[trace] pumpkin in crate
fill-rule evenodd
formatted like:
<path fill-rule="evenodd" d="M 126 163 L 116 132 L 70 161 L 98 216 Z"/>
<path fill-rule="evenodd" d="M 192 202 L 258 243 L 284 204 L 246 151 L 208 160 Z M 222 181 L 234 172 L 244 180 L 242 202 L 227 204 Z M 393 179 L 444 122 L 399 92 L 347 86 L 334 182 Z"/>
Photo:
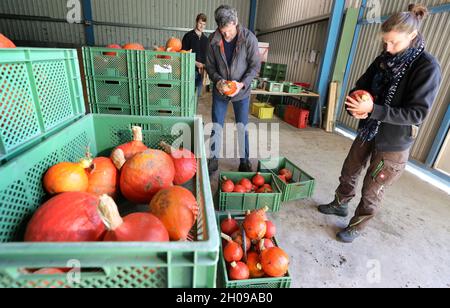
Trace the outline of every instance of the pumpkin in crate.
<path fill-rule="evenodd" d="M 130 159 L 137 154 L 143 152 L 148 149 L 146 145 L 143 142 L 142 128 L 137 126 L 132 127 L 133 139 L 132 141 L 125 144 L 119 146 L 114 149 L 110 157 L 117 169 L 121 170 L 126 161 Z"/>
<path fill-rule="evenodd" d="M 136 43 L 128 43 L 123 46 L 123 49 L 130 50 L 145 50 L 145 49 L 142 44 Z"/>
<path fill-rule="evenodd" d="M 182 49 L 182 43 L 180 39 L 173 37 L 172 37 L 167 41 L 166 46 L 166 50 L 169 52 L 180 52 Z"/>
<path fill-rule="evenodd" d="M 175 175 L 175 168 L 171 157 L 163 151 L 149 149 L 136 155 L 126 162 L 121 171 L 120 180 L 120 188 L 123 195 L 129 201 L 140 204 L 149 203 L 160 190 L 172 187 Z"/>
<path fill-rule="evenodd" d="M 1 33 L 0 34 L 0 48 L 16 48 L 16 45 L 8 38 Z"/>
<path fill-rule="evenodd" d="M 99 198 L 93 194 L 82 192 L 67 192 L 54 197 L 42 205 L 34 214 L 27 226 L 24 240 L 27 242 L 83 242 L 102 241 L 105 232 L 105 228 L 103 223 L 97 212 Z"/>
<path fill-rule="evenodd" d="M 88 185 L 87 192 L 92 193 L 99 196 L 106 194 L 114 198 L 117 196 L 119 177 L 117 169 L 110 158 L 103 157 L 99 157 L 92 160 L 91 166 L 86 170 L 88 177 Z"/>
<path fill-rule="evenodd" d="M 169 242 L 169 235 L 163 223 L 155 216 L 149 213 L 135 213 L 128 215 L 123 218 L 120 215 L 117 206 L 112 198 L 107 195 L 102 195 L 100 199 L 98 208 L 99 214 L 107 229 L 108 230 L 103 240 L 109 242 Z"/>
<path fill-rule="evenodd" d="M 286 275 L 288 271 L 289 263 L 289 256 L 281 248 L 275 247 L 271 247 L 273 248 L 263 249 L 261 256 L 261 263 L 264 271 L 268 276 L 273 277 L 282 277 Z"/>
<path fill-rule="evenodd" d="M 199 208 L 195 196 L 188 190 L 179 186 L 175 186 L 170 188 L 164 189 L 158 192 L 150 203 L 149 211 L 162 221 L 169 233 L 170 239 L 174 241 L 187 240 L 190 232 L 196 221 L 199 212 Z"/>
<path fill-rule="evenodd" d="M 45 190 L 50 194 L 53 195 L 65 192 L 86 192 L 89 186 L 88 176 L 85 170 L 90 167 L 92 163 L 92 158 L 86 157 L 81 159 L 79 163 L 64 162 L 54 165 L 48 170 L 44 176 L 43 182 Z"/>
<path fill-rule="evenodd" d="M 160 145 L 164 150 L 164 151 L 170 155 L 174 164 L 175 172 L 174 185 L 181 185 L 185 184 L 191 180 L 196 175 L 197 169 L 197 161 L 195 155 L 190 151 L 186 149 L 176 149 L 164 142 L 161 142 Z"/>
<path fill-rule="evenodd" d="M 260 262 L 260 257 L 258 253 L 254 252 L 249 252 L 247 256 L 247 265 L 249 269 L 250 274 L 250 278 L 261 278 L 265 276 L 265 272 L 263 271 L 262 266 Z"/>
<path fill-rule="evenodd" d="M 122 47 L 120 45 L 116 44 L 109 44 L 111 45 L 107 45 L 106 48 L 113 49 L 122 49 Z M 105 52 L 104 55 L 113 57 L 117 56 L 117 53 L 115 52 Z"/>
<path fill-rule="evenodd" d="M 254 211 L 246 216 L 244 221 L 243 223 L 243 227 L 245 231 L 247 236 L 253 241 L 258 241 L 262 239 L 265 235 L 266 231 L 266 219 L 264 218 L 265 214 L 265 211 L 264 213 L 264 217 L 261 211 Z"/>

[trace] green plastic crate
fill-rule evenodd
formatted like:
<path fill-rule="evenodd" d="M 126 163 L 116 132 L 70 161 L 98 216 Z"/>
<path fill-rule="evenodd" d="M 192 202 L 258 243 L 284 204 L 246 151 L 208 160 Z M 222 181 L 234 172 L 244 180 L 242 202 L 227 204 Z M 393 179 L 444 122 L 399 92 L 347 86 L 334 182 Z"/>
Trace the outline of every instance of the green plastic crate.
<path fill-rule="evenodd" d="M 83 90 L 80 77 L 79 65 L 76 50 L 62 49 L 27 48 L 17 48 L 13 49 L 0 49 L 0 166 L 83 116 L 86 112 L 84 107 Z"/>
<path fill-rule="evenodd" d="M 88 90 L 89 103 L 91 107 L 97 105 L 111 105 L 115 106 L 120 105 L 130 108 L 133 106 L 138 105 L 138 84 L 136 80 L 125 78 L 86 78 L 86 82 Z"/>
<path fill-rule="evenodd" d="M 65 275 L 49 276 L 36 276 L 24 274 L 22 269 L 55 268 L 66 268 L 68 260 L 77 260 L 81 265 L 81 283 L 72 287 L 135 287 L 214 288 L 216 284 L 216 277 L 219 252 L 219 237 L 210 186 L 203 137 L 203 128 L 201 118 L 173 118 L 97 115 L 88 115 L 0 168 L 0 183 L 0 287 L 71 287 Z M 189 128 L 191 132 L 183 144 L 194 151 L 198 158 L 198 172 L 196 178 L 186 185 L 197 197 L 200 209 L 198 220 L 191 233 L 194 242 L 147 243 L 29 243 L 17 242 L 23 238 L 24 229 L 31 216 L 44 200 L 45 196 L 42 186 L 42 176 L 50 166 L 63 161 L 76 161 L 84 155 L 84 149 L 89 143 L 93 155 L 108 155 L 115 146 L 131 140 L 131 126 L 138 125 L 143 128 L 143 135 L 145 144 L 155 148 L 162 139 L 171 142 L 181 137 L 179 124 Z M 121 215 L 134 211 L 124 203 L 118 205 L 128 207 Z"/>
<path fill-rule="evenodd" d="M 256 90 L 258 87 L 259 81 L 257 79 L 253 79 L 255 80 L 252 80 L 251 87 L 252 90 Z"/>
<path fill-rule="evenodd" d="M 286 84 L 284 86 L 284 92 L 289 93 L 295 94 L 299 94 L 303 92 L 303 88 L 302 87 L 291 84 L 290 85 Z"/>
<path fill-rule="evenodd" d="M 284 157 L 267 160 L 260 160 L 258 166 L 259 172 L 272 172 L 276 182 L 283 192 L 282 202 L 286 202 L 310 198 L 313 196 L 315 185 L 315 179 L 309 175 L 288 159 Z M 279 171 L 286 168 L 289 169 L 293 174 L 293 183 L 287 184 L 285 183 L 278 177 Z"/>
<path fill-rule="evenodd" d="M 127 78 L 138 79 L 138 69 L 137 50 L 112 49 L 96 47 L 83 47 L 83 59 L 86 77 L 101 77 L 106 78 L 110 77 L 115 78 Z"/>
<path fill-rule="evenodd" d="M 290 288 L 292 281 L 289 271 L 285 277 L 273 278 L 264 278 L 252 279 L 236 281 L 230 280 L 228 276 L 227 265 L 225 260 L 223 256 L 223 248 L 221 243 L 220 251 L 219 264 L 219 272 L 218 276 L 220 280 L 221 287 L 226 288 Z M 220 213 L 217 215 L 218 221 L 218 228 L 220 228 L 220 222 L 228 217 L 228 213 Z M 245 216 L 241 214 L 235 214 L 231 216 L 239 222 L 244 220 Z M 277 240 L 273 237 L 273 241 L 276 246 L 279 247 Z"/>
<path fill-rule="evenodd" d="M 139 72 L 139 76 L 138 78 L 146 80 L 165 81 L 176 81 L 191 82 L 195 80 L 195 53 L 178 53 L 166 52 L 144 51 L 138 51 Z"/>
<path fill-rule="evenodd" d="M 219 189 L 219 211 L 234 211 L 243 212 L 249 210 L 253 210 L 268 207 L 270 212 L 278 212 L 280 209 L 282 193 L 273 175 L 269 172 L 260 174 L 265 178 L 266 183 L 272 186 L 274 193 L 263 194 L 253 193 L 248 193 L 244 194 L 238 193 L 224 193 Z M 223 172 L 221 172 L 219 179 L 219 188 L 222 187 L 223 177 L 232 180 L 235 184 L 244 178 L 251 179 L 258 173 Z"/>
<path fill-rule="evenodd" d="M 267 83 L 265 89 L 266 91 L 279 93 L 283 92 L 283 84 L 277 82 L 271 81 Z"/>
<path fill-rule="evenodd" d="M 164 82 L 159 81 L 141 80 L 140 83 L 140 99 L 139 97 L 140 105 L 144 111 L 142 115 L 159 116 L 185 116 L 190 117 L 195 116 L 197 101 L 197 96 L 195 92 L 195 82 L 166 81 Z"/>

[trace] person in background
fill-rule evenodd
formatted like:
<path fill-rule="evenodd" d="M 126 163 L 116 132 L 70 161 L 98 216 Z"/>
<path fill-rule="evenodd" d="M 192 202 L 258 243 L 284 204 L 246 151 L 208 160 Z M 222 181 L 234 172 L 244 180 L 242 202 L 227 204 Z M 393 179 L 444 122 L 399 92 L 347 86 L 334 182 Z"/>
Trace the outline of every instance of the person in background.
<path fill-rule="evenodd" d="M 258 41 L 254 34 L 239 24 L 237 10 L 225 4 L 215 10 L 215 18 L 218 28 L 210 37 L 207 51 L 206 68 L 213 85 L 212 121 L 214 125 L 211 136 L 211 157 L 208 162 L 210 175 L 218 170 L 218 161 L 221 145 L 223 127 L 229 103 L 233 105 L 238 131 L 240 154 L 239 172 L 252 172 L 252 166 L 249 159 L 249 145 L 247 125 L 249 118 L 249 109 L 251 90 L 251 82 L 256 76 L 260 69 L 261 63 L 259 54 Z M 237 90 L 231 96 L 223 95 L 227 87 L 226 81 L 235 81 Z"/>
<path fill-rule="evenodd" d="M 419 30 L 423 20 L 429 12 L 423 5 L 410 5 L 409 11 L 397 13 L 389 18 L 382 26 L 381 32 L 385 50 L 375 60 L 364 75 L 358 80 L 346 103 L 348 112 L 355 118 L 360 120 L 359 133 L 351 148 L 343 167 L 340 179 L 340 186 L 336 189 L 335 199 L 332 203 L 319 206 L 319 211 L 324 214 L 344 217 L 348 216 L 348 204 L 355 197 L 358 180 L 367 164 L 369 168 L 365 176 L 361 200 L 354 216 L 347 227 L 336 235 L 339 240 L 346 243 L 353 242 L 376 214 L 381 205 L 385 190 L 399 180 L 409 159 L 410 150 L 414 143 L 419 127 L 426 119 L 438 94 L 441 82 L 441 70 L 438 61 L 426 51 L 424 39 Z M 364 90 L 370 93 L 373 98 L 366 94 L 355 95 L 355 90 Z"/>
<path fill-rule="evenodd" d="M 196 54 L 196 66 L 195 81 L 197 93 L 198 97 L 200 97 L 202 92 L 203 78 L 205 70 L 206 57 L 206 53 L 208 46 L 208 39 L 204 33 L 207 25 L 207 16 L 202 13 L 197 16 L 195 29 L 185 34 L 182 41 L 182 48 L 187 51 L 192 50 L 192 52 Z"/>

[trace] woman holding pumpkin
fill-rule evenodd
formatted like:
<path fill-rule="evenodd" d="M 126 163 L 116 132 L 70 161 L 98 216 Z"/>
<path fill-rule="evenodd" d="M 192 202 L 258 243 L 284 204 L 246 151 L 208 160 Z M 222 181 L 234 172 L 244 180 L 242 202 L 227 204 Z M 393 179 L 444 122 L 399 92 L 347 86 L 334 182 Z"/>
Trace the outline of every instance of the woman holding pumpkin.
<path fill-rule="evenodd" d="M 411 148 L 415 140 L 419 126 L 424 122 L 431 109 L 439 90 L 441 79 L 440 65 L 434 57 L 425 50 L 425 41 L 419 30 L 422 22 L 428 13 L 426 7 L 419 5 L 410 5 L 408 12 L 400 12 L 390 17 L 382 26 L 382 37 L 384 44 L 384 51 L 375 60 L 364 75 L 358 80 L 346 103 L 348 112 L 360 122 L 358 136 L 353 144 L 343 167 L 339 186 L 336 192 L 335 200 L 329 204 L 319 206 L 319 211 L 324 214 L 344 217 L 348 216 L 348 204 L 355 197 L 358 179 L 370 159 L 370 165 L 364 180 L 361 200 L 355 214 L 347 228 L 337 234 L 338 240 L 349 243 L 356 239 L 374 216 L 381 204 L 386 188 L 398 181 L 408 161 Z"/>

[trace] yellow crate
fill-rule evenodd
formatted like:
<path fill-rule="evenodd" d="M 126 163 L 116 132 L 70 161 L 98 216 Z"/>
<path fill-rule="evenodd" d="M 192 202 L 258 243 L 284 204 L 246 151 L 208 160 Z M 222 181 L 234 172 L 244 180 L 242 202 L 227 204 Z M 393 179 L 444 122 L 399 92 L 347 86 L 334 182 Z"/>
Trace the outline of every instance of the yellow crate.
<path fill-rule="evenodd" d="M 252 108 L 252 114 L 260 119 L 264 120 L 268 120 L 273 118 L 275 108 L 272 105 L 264 103 L 253 103 Z"/>

